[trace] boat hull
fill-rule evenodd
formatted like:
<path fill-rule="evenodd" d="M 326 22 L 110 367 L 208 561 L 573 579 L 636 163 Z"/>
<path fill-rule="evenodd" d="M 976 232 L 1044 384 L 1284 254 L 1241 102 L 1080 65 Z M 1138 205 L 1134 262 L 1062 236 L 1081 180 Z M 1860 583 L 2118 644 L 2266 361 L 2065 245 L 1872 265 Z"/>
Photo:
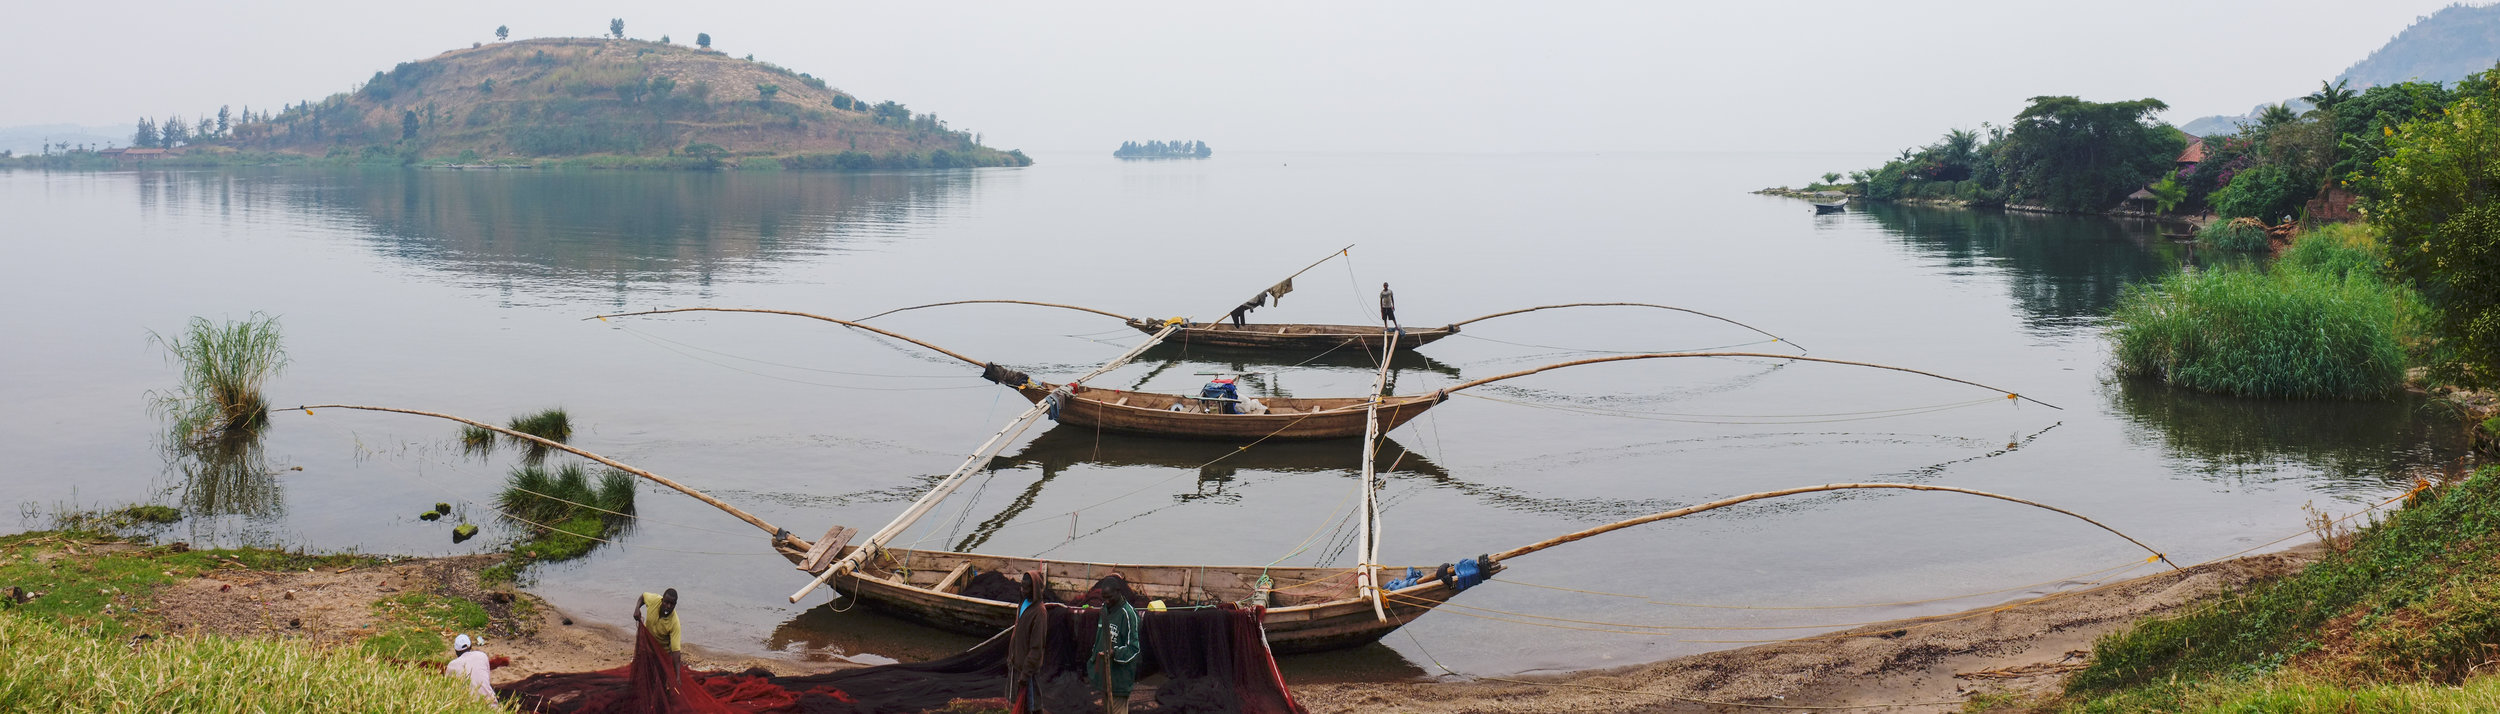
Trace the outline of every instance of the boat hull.
<path fill-rule="evenodd" d="M 1323 352 L 1356 345 L 1376 354 L 1393 339 L 1396 349 L 1410 350 L 1460 332 L 1456 326 L 1406 328 L 1393 335 L 1379 327 L 1369 326 L 1312 324 L 1251 324 L 1239 327 L 1220 323 L 1204 324 L 1190 323 L 1166 339 L 1166 343 L 1278 351 Z M 1159 333 L 1165 322 L 1133 318 L 1126 324 L 1148 334 Z"/>
<path fill-rule="evenodd" d="M 1281 398 L 1260 399 L 1271 411 L 1266 414 L 1225 414 L 1204 412 L 1207 402 L 1192 397 L 1122 390 L 1078 388 L 1054 415 L 1063 424 L 1112 432 L 1175 438 L 1248 441 L 1264 439 L 1303 440 L 1361 437 L 1366 431 L 1367 400 L 1359 398 L 1313 399 Z M 1377 414 L 1383 434 L 1418 416 L 1445 399 L 1439 394 L 1385 398 Z M 1028 400 L 1039 403 L 1051 393 L 1055 385 L 1032 383 L 1016 388 Z M 1181 411 L 1171 410 L 1175 403 L 1183 407 Z"/>
<path fill-rule="evenodd" d="M 1277 654 L 1318 652 L 1355 647 L 1371 643 L 1439 606 L 1458 591 L 1434 579 L 1392 592 L 1384 600 L 1385 619 L 1374 614 L 1372 600 L 1356 596 L 1355 569 L 1150 565 L 1054 561 L 940 551 L 890 549 L 862 572 L 837 577 L 833 584 L 839 591 L 883 612 L 931 626 L 978 636 L 992 635 L 1013 625 L 1017 604 L 956 594 L 975 570 L 1007 573 L 1046 572 L 1054 591 L 1067 598 L 1081 593 L 1102 577 L 1117 572 L 1141 595 L 1177 604 L 1248 601 L 1262 572 L 1272 579 L 1274 602 L 1263 617 L 1269 646 Z M 804 555 L 785 546 L 776 549 L 795 563 Z M 1383 574 L 1403 574 L 1402 567 L 1382 569 Z M 1496 563 L 1487 566 L 1487 578 L 1502 567 Z"/>

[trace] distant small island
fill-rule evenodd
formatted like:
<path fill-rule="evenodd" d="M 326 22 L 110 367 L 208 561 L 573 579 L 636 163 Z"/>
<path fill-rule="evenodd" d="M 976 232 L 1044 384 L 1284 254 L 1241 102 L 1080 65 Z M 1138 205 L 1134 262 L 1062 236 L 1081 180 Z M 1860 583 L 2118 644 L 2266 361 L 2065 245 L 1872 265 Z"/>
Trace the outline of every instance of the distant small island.
<path fill-rule="evenodd" d="M 1151 141 L 1142 143 L 1133 141 L 1124 142 L 1120 148 L 1113 153 L 1115 157 L 1125 159 L 1199 159 L 1208 158 L 1212 152 L 1203 141 L 1186 140 L 1173 142 Z"/>

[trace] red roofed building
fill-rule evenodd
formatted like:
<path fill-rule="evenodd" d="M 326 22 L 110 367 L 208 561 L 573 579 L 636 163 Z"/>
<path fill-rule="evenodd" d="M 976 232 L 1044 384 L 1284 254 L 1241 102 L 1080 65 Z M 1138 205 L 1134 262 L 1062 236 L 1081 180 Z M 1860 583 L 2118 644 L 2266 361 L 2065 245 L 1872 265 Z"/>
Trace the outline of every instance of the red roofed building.
<path fill-rule="evenodd" d="M 2197 137 L 2176 159 L 2176 167 L 2183 170 L 2193 168 L 2205 159 L 2204 140 Z"/>

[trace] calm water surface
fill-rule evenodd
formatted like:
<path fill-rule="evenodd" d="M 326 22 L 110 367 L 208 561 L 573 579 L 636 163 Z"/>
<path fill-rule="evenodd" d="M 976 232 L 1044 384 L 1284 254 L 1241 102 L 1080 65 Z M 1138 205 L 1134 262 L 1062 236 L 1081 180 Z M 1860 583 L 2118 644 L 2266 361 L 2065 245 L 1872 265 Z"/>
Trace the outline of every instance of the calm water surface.
<path fill-rule="evenodd" d="M 2457 455 L 2449 422 L 2418 400 L 2314 404 L 2210 398 L 2111 380 L 2102 329 L 2120 287 L 2174 270 L 2187 257 L 2142 226 L 2106 220 L 1887 207 L 1816 217 L 1804 203 L 1744 193 L 1881 158 L 1807 155 L 1240 155 L 1196 162 L 1121 163 L 1096 155 L 1045 155 L 1029 169 L 859 175 L 377 172 L 0 173 L 0 335 L 1 497 L 37 529 L 51 508 L 156 501 L 189 507 L 165 538 L 431 555 L 488 551 L 498 536 L 488 509 L 510 457 L 464 458 L 445 422 L 335 410 L 281 415 L 267 448 L 275 473 L 198 479 L 167 470 L 143 396 L 178 377 L 147 337 L 199 316 L 281 315 L 293 364 L 270 388 L 275 403 L 357 403 L 439 410 L 493 421 L 555 405 L 571 410 L 578 445 L 681 480 L 801 533 L 880 525 L 1025 404 L 958 363 L 882 338 L 798 318 L 714 313 L 585 322 L 598 312 L 690 306 L 770 307 L 853 318 L 904 305 L 978 297 L 1061 301 L 1133 315 L 1216 317 L 1251 291 L 1350 242 L 1352 257 L 1315 269 L 1259 321 L 1366 322 L 1379 282 L 1397 285 L 1403 316 L 1422 326 L 1538 304 L 1591 301 L 1661 302 L 1720 314 L 1781 334 L 1820 356 L 1905 365 L 2017 390 L 2063 410 L 1897 373 L 1757 360 L 1658 360 L 1566 370 L 1472 391 L 1389 435 L 1384 558 L 1438 564 L 1636 515 L 1742 493 L 1834 481 L 1914 481 L 2010 493 L 2085 513 L 2193 563 L 2299 533 L 2303 503 L 2349 512 Z M 1886 618 L 1956 610 L 2089 584 L 2144 556 L 2091 526 L 2003 502 L 1929 493 L 1854 493 L 1763 502 L 1633 529 L 1537 554 L 1375 647 L 1287 661 L 1294 677 L 1438 675 L 1430 660 L 1484 674 L 1627 664 Z M 902 541 L 1067 559 L 1224 564 L 1342 564 L 1360 444 L 1190 445 L 1054 428 L 1030 435 Z M 534 588 L 583 620 L 624 623 L 634 594 L 673 585 L 686 596 L 689 640 L 723 652 L 879 661 L 939 655 L 971 640 L 785 595 L 802 581 L 753 529 L 685 497 L 646 485 L 638 528 L 584 560 L 540 569 Z M 1399 393 L 1601 353 L 1709 348 L 1786 350 L 1726 324 L 1647 309 L 1545 311 L 1479 323 L 1396 364 Z M 963 306 L 880 317 L 885 327 L 1055 379 L 1118 354 L 1139 335 L 1097 315 L 1014 306 Z M 1167 347 L 1097 383 L 1189 391 L 1213 372 L 1261 371 L 1256 389 L 1300 396 L 1356 395 L 1371 382 L 1368 359 L 1336 355 L 1294 365 Z M 448 500 L 491 535 L 462 545 L 416 513 Z M 1956 597 L 1922 604 L 1818 610 L 1737 608 L 1856 605 Z M 1588 622 L 1529 627 L 1515 612 Z"/>

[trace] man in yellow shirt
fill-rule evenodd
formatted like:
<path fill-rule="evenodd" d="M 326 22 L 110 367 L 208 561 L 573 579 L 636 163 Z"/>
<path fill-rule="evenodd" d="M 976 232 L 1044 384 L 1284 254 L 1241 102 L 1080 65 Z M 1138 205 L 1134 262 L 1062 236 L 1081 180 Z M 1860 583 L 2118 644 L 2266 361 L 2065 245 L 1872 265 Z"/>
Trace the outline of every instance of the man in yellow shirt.
<path fill-rule="evenodd" d="M 682 653 L 680 621 L 676 613 L 678 594 L 672 587 L 659 594 L 643 593 L 634 613 L 635 621 L 642 624 L 673 655 Z M 647 611 L 653 614 L 647 618 L 643 614 Z"/>

